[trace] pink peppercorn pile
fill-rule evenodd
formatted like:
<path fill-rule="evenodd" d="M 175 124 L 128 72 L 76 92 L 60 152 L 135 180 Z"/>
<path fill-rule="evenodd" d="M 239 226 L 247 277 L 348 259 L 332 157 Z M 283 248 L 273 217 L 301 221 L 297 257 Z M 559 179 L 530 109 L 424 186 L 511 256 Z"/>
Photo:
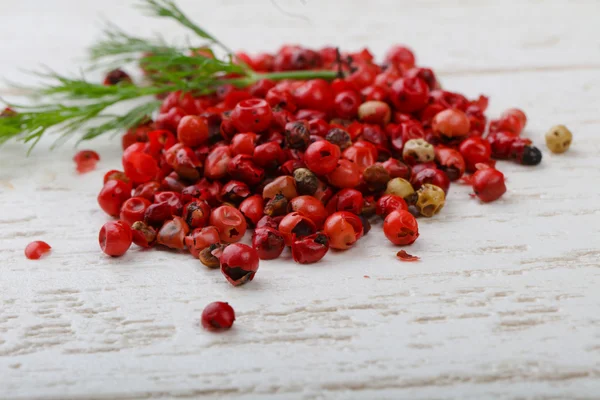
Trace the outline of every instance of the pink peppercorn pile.
<path fill-rule="evenodd" d="M 410 48 L 394 46 L 379 65 L 368 50 L 340 54 L 333 47 L 316 50 L 284 45 L 275 55 L 237 53 L 237 57 L 256 71 L 329 70 L 341 72 L 333 82 L 320 79 L 271 81 L 263 79 L 244 89 L 226 84 L 209 95 L 175 92 L 164 98 L 157 117 L 131 129 L 123 137 L 123 171 L 109 171 L 97 200 L 105 213 L 122 221 L 105 225 L 100 234 L 101 249 L 111 256 L 122 255 L 132 242 L 141 247 L 163 246 L 190 253 L 211 268 L 220 268 L 226 280 L 236 286 L 254 279 L 260 259 L 276 259 L 288 246 L 295 261 L 303 264 L 321 261 L 330 248 L 347 251 L 370 230 L 369 219 L 382 218 L 385 236 L 395 245 L 411 245 L 419 236 L 417 216 L 429 217 L 441 210 L 452 182 L 471 182 L 482 203 L 496 200 L 506 192 L 503 174 L 495 168 L 495 159 L 511 159 L 523 165 L 535 165 L 541 162 L 541 152 L 521 135 L 527 120 L 522 110 L 510 109 L 488 124 L 486 96 L 471 100 L 459 93 L 442 90 L 432 69 L 418 66 Z M 237 243 L 248 229 L 253 232 L 252 247 Z M 233 312 L 227 324 L 202 321 L 205 327 L 231 325 Z M 113 74 L 108 80 L 129 78 Z"/>

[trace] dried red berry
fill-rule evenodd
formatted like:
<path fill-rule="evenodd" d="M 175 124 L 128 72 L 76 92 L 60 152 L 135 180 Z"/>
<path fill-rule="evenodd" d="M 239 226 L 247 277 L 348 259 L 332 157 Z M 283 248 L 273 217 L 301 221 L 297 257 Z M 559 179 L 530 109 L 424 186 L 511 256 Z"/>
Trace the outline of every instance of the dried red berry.
<path fill-rule="evenodd" d="M 251 247 L 240 243 L 234 243 L 225 248 L 220 258 L 221 267 L 221 271 L 229 283 L 230 283 L 234 286 L 239 286 L 253 279 L 259 267 L 259 257 L 257 251 Z"/>
<path fill-rule="evenodd" d="M 157 237 L 157 243 L 161 244 L 170 248 L 180 250 L 184 248 L 184 240 L 189 231 L 189 227 L 183 219 L 179 217 L 175 217 L 171 220 L 165 222 L 158 232 Z"/>
<path fill-rule="evenodd" d="M 124 202 L 121 208 L 120 215 L 120 219 L 130 225 L 133 225 L 135 222 L 144 220 L 144 216 L 147 209 L 151 204 L 150 201 L 142 197 L 132 197 Z"/>
<path fill-rule="evenodd" d="M 115 257 L 122 256 L 128 250 L 132 243 L 132 232 L 130 226 L 121 221 L 112 221 L 104 224 L 99 233 L 99 243 L 102 250 L 107 255 Z"/>
<path fill-rule="evenodd" d="M 322 259 L 329 250 L 329 241 L 327 235 L 320 233 L 310 235 L 303 238 L 295 239 L 292 243 L 292 256 L 295 262 L 303 264 L 315 263 Z"/>
<path fill-rule="evenodd" d="M 278 228 L 283 236 L 287 246 L 291 246 L 294 237 L 301 238 L 312 234 L 316 232 L 316 227 L 313 221 L 299 213 L 293 212 L 283 217 Z"/>
<path fill-rule="evenodd" d="M 227 302 L 213 302 L 206 306 L 202 312 L 201 323 L 204 329 L 211 331 L 223 331 L 231 328 L 235 320 L 235 313 L 232 307 Z"/>
<path fill-rule="evenodd" d="M 119 216 L 123 203 L 130 198 L 130 193 L 131 189 L 130 185 L 120 180 L 109 180 L 104 185 L 97 198 L 98 203 L 102 209 L 109 215 L 115 217 Z"/>
<path fill-rule="evenodd" d="M 474 173 L 471 178 L 471 182 L 475 194 L 482 202 L 490 202 L 496 200 L 502 196 L 506 191 L 504 175 L 499 171 L 493 168 L 484 168 L 486 169 L 481 169 Z"/>
<path fill-rule="evenodd" d="M 82 150 L 77 152 L 73 158 L 73 160 L 76 164 L 76 168 L 78 173 L 84 173 L 89 172 L 95 169 L 97 163 L 100 159 L 99 154 L 92 150 Z"/>
<path fill-rule="evenodd" d="M 417 239 L 419 235 L 417 222 L 414 216 L 410 212 L 403 210 L 393 211 L 385 217 L 383 229 L 386 236 L 394 245 L 408 245 L 413 243 Z"/>
<path fill-rule="evenodd" d="M 283 235 L 275 229 L 268 227 L 263 227 L 255 229 L 252 239 L 252 246 L 257 252 L 260 259 L 265 260 L 269 260 L 279 258 L 285 247 L 285 241 Z"/>
<path fill-rule="evenodd" d="M 363 234 L 364 230 L 362 222 L 358 216 L 349 212 L 341 211 L 333 214 L 328 217 L 324 224 L 324 233 L 330 238 L 330 247 L 335 249 L 342 250 L 350 248 Z"/>
<path fill-rule="evenodd" d="M 224 205 L 212 210 L 210 217 L 210 225 L 215 226 L 220 232 L 221 241 L 225 243 L 231 243 L 239 241 L 245 233 L 247 228 L 247 223 L 242 213 L 234 207 Z"/>
<path fill-rule="evenodd" d="M 208 227 L 194 229 L 188 236 L 186 236 L 184 241 L 186 246 L 190 252 L 194 257 L 198 258 L 201 251 L 213 244 L 218 244 L 220 241 L 220 236 L 219 232 L 217 228 L 213 226 L 206 226 Z"/>

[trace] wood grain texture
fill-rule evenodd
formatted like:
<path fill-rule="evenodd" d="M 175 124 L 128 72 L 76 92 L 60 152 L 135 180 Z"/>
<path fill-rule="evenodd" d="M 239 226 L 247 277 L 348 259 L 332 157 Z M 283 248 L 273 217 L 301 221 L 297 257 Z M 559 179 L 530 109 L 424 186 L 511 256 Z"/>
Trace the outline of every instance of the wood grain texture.
<path fill-rule="evenodd" d="M 269 2 L 180 0 L 180 4 L 227 43 L 252 50 L 273 50 L 286 41 L 316 46 L 333 43 L 352 49 L 368 45 L 380 55 L 391 42 L 404 42 L 417 49 L 418 60 L 439 70 L 444 87 L 474 96 L 482 92 L 491 96 L 491 116 L 515 105 L 526 109 L 530 121 L 525 134 L 544 150 L 543 133 L 555 123 L 567 124 L 575 135 L 571 151 L 558 157 L 545 151 L 542 166 L 533 169 L 501 162 L 509 190 L 503 199 L 487 206 L 469 198 L 467 186 L 453 185 L 443 214 L 420 221 L 422 236 L 409 251 L 422 257 L 420 263 L 401 263 L 395 259 L 395 249 L 386 243 L 379 225 L 350 252 L 330 254 L 315 266 L 298 266 L 287 259 L 263 263 L 254 282 L 239 288 L 230 287 L 218 272 L 209 271 L 189 256 L 165 251 L 146 252 L 134 249 L 121 259 L 109 259 L 98 252 L 97 230 L 106 219 L 95 200 L 105 170 L 119 167 L 120 143 L 102 138 L 88 145 L 102 154 L 98 170 L 82 176 L 75 174 L 70 144 L 48 153 L 51 140 L 44 141 L 29 159 L 23 146 L 12 142 L 0 149 L 0 399 L 135 399 L 139 398 L 332 399 L 597 399 L 600 392 L 600 170 L 597 163 L 600 150 L 600 36 L 596 19 L 600 8 L 596 1 L 391 1 L 276 0 L 280 10 Z M 27 79 L 18 69 L 43 62 L 61 72 L 76 71 L 85 47 L 98 37 L 100 15 L 140 34 L 163 28 L 169 38 L 183 34 L 168 23 L 149 23 L 130 10 L 131 1 L 22 0 L 3 5 L 0 17 L 0 77 Z M 207 334 L 196 323 L 205 304 L 217 300 L 226 300 L 235 307 L 238 319 L 233 330 L 221 335 Z M 51 256 L 39 262 L 26 261 L 22 252 L 28 241 L 44 239 L 54 247 Z M 282 14 L 281 9 L 308 17 L 308 21 Z"/>

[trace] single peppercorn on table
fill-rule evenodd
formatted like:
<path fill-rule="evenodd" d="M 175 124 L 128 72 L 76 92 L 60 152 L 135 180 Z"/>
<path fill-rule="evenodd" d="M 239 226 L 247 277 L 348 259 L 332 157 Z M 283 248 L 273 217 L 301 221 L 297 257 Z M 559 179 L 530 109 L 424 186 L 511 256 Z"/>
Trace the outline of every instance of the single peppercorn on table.
<path fill-rule="evenodd" d="M 452 184 L 443 213 L 419 220 L 421 237 L 412 247 L 395 247 L 385 239 L 380 223 L 348 252 L 330 252 L 316 265 L 293 264 L 291 256 L 262 262 L 254 280 L 237 289 L 189 255 L 133 248 L 117 260 L 104 255 L 98 247 L 98 229 L 107 219 L 95 203 L 104 171 L 120 167 L 120 141 L 103 139 L 84 144 L 102 156 L 96 170 L 79 176 L 72 160 L 75 150 L 68 144 L 50 152 L 51 138 L 43 140 L 27 159 L 24 145 L 8 142 L 0 150 L 0 399 L 125 399 L 142 398 L 321 399 L 421 399 L 596 398 L 600 392 L 600 222 L 598 154 L 600 150 L 600 54 L 597 50 L 599 4 L 592 2 L 464 2 L 352 1 L 266 2 L 228 1 L 206 7 L 203 2 L 180 0 L 179 5 L 228 44 L 251 51 L 274 50 L 284 43 L 300 43 L 315 47 L 332 43 L 349 50 L 368 46 L 379 56 L 394 43 L 405 43 L 414 49 L 420 64 L 434 68 L 444 87 L 476 97 L 480 92 L 490 96 L 490 117 L 516 105 L 529 115 L 525 133 L 545 154 L 538 168 L 500 161 L 509 192 L 490 205 L 469 197 L 469 185 Z M 97 14 L 143 36 L 159 31 L 169 38 L 184 34 L 163 21 L 150 24 L 122 1 L 90 2 L 20 0 L 3 6 L 0 21 L 3 42 L 0 77 L 34 83 L 20 72 L 43 62 L 59 72 L 75 71 L 85 47 L 98 37 Z M 218 334 L 202 330 L 200 321 L 205 305 L 222 300 L 234 307 L 236 320 L 231 330 Z M 546 149 L 544 136 L 550 127 L 564 123 L 574 135 L 570 151 L 557 156 Z M 23 252 L 29 242 L 44 239 L 53 249 L 39 261 L 26 260 Z M 395 257 L 400 248 L 422 259 L 418 262 L 402 262 Z M 15 90 L 0 86 L 0 96 L 9 98 Z"/>

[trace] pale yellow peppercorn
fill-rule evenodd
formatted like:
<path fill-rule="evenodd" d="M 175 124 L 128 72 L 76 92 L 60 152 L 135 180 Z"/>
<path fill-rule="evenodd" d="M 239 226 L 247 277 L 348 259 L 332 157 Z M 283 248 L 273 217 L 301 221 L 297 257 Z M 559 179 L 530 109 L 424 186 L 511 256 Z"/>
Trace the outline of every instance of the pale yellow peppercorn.
<path fill-rule="evenodd" d="M 429 143 L 423 139 L 409 139 L 405 144 L 403 150 L 403 159 L 411 164 L 416 163 L 423 163 L 433 161 L 435 156 L 434 147 Z"/>
<path fill-rule="evenodd" d="M 549 130 L 545 135 L 546 143 L 547 147 L 554 153 L 562 153 L 566 152 L 569 148 L 572 142 L 573 135 L 567 127 L 563 125 L 556 125 Z"/>
<path fill-rule="evenodd" d="M 415 204 L 421 215 L 427 217 L 431 217 L 439 212 L 445 204 L 445 194 L 443 190 L 437 186 L 430 184 L 424 184 L 417 192 L 418 199 Z"/>
<path fill-rule="evenodd" d="M 403 198 L 406 198 L 414 194 L 415 192 L 410 182 L 402 178 L 395 178 L 388 181 L 386 190 L 384 194 L 390 194 L 399 196 Z"/>

